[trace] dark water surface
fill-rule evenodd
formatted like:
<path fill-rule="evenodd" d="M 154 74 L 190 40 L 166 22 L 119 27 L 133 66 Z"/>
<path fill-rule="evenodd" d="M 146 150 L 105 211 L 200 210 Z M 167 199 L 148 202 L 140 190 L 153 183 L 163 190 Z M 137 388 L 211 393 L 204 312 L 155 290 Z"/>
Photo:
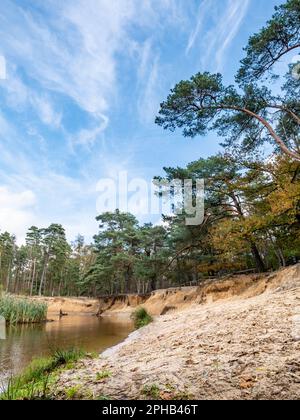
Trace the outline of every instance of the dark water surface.
<path fill-rule="evenodd" d="M 7 327 L 7 335 L 6 340 L 0 340 L 0 387 L 5 384 L 10 376 L 18 373 L 27 366 L 33 358 L 49 355 L 54 349 L 68 349 L 74 347 L 78 347 L 88 352 L 100 352 L 123 341 L 133 330 L 132 323 L 126 319 L 115 319 L 112 317 L 100 319 L 94 316 L 88 315 L 78 315 L 65 317 L 59 320 L 58 318 L 53 322 L 41 325 L 25 325 L 13 327 Z"/>

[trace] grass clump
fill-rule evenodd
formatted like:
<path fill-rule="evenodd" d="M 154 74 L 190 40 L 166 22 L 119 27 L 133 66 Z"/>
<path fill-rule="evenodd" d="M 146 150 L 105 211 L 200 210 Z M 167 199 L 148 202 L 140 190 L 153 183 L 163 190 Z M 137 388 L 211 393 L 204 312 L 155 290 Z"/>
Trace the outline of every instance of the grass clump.
<path fill-rule="evenodd" d="M 107 401 L 111 400 L 111 398 L 107 396 L 103 395 L 101 395 L 97 397 L 96 396 L 96 400 L 101 401 Z"/>
<path fill-rule="evenodd" d="M 15 325 L 17 324 L 36 323 L 40 323 L 45 321 L 47 317 L 47 310 L 48 308 L 46 304 L 41 302 L 35 302 L 29 299 L 16 297 L 11 295 L 3 294 L 0 297 L 0 316 L 4 317 L 7 323 Z"/>
<path fill-rule="evenodd" d="M 132 317 L 136 329 L 139 329 L 149 324 L 153 321 L 153 319 L 150 314 L 149 314 L 145 308 L 141 307 L 142 308 L 138 308 L 132 315 Z"/>
<path fill-rule="evenodd" d="M 51 399 L 50 386 L 55 383 L 57 376 L 61 369 L 62 369 L 70 363 L 74 363 L 84 357 L 86 355 L 83 351 L 76 349 L 71 349 L 69 350 L 56 350 L 51 357 L 35 359 L 31 363 L 21 374 L 9 381 L 7 388 L 0 396 L 0 400 L 42 400 Z"/>
<path fill-rule="evenodd" d="M 77 385 L 69 388 L 65 391 L 67 399 L 69 400 L 73 400 L 82 396 L 81 391 L 81 386 L 79 385 Z"/>
<path fill-rule="evenodd" d="M 112 374 L 110 371 L 104 370 L 105 371 L 98 372 L 96 375 L 96 381 L 101 381 L 105 379 L 109 378 L 113 375 Z"/>
<path fill-rule="evenodd" d="M 161 391 L 157 384 L 153 384 L 151 385 L 145 385 L 142 391 L 142 394 L 149 398 L 151 398 L 156 400 L 160 399 L 160 395 Z"/>

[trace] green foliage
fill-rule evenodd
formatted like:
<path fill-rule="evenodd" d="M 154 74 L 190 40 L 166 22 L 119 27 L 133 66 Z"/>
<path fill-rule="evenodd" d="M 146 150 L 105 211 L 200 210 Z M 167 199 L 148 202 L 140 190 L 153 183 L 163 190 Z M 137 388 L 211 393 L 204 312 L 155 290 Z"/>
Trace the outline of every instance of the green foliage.
<path fill-rule="evenodd" d="M 207 72 L 197 74 L 187 81 L 181 81 L 172 90 L 166 101 L 162 103 L 156 123 L 166 129 L 173 131 L 177 128 L 183 129 L 183 135 L 187 137 L 204 136 L 209 131 L 217 131 L 220 136 L 227 136 L 223 145 L 227 147 L 237 147 L 240 143 L 239 153 L 252 152 L 268 140 L 272 140 L 275 147 L 285 154 L 300 162 L 300 154 L 295 148 L 298 144 L 298 138 L 291 137 L 289 132 L 282 132 L 280 137 L 280 129 L 282 125 L 282 118 L 287 119 L 290 124 L 294 123 L 294 129 L 299 134 L 299 120 L 295 112 L 295 104 L 285 98 L 273 97 L 269 89 L 265 87 L 260 88 L 252 84 L 245 86 L 240 94 L 233 86 L 224 87 L 221 74 L 211 74 Z"/>
<path fill-rule="evenodd" d="M 150 384 L 152 385 L 145 385 L 141 393 L 147 397 L 151 398 L 155 400 L 157 400 L 160 398 L 160 394 L 161 392 L 159 386 L 155 384 Z"/>
<path fill-rule="evenodd" d="M 96 381 L 101 381 L 105 379 L 110 378 L 112 374 L 110 371 L 106 370 L 99 372 L 97 372 L 96 377 Z"/>
<path fill-rule="evenodd" d="M 300 0 L 289 0 L 284 4 L 275 8 L 275 13 L 270 21 L 256 34 L 251 37 L 245 50 L 246 56 L 242 61 L 242 65 L 238 75 L 237 80 L 243 84 L 256 81 L 267 73 L 271 72 L 273 66 L 281 57 L 291 51 L 300 47 Z"/>
<path fill-rule="evenodd" d="M 65 393 L 68 400 L 73 400 L 77 398 L 81 397 L 81 386 L 79 385 L 68 388 L 68 389 L 65 390 Z"/>
<path fill-rule="evenodd" d="M 82 284 L 85 290 L 93 290 L 93 293 L 106 294 L 145 293 L 156 288 L 159 272 L 165 261 L 163 249 L 166 233 L 164 229 L 159 227 L 155 227 L 150 224 L 140 227 L 135 217 L 129 214 L 116 210 L 116 212 L 103 214 L 98 217 L 100 232 L 94 237 L 95 243 L 96 260 L 84 278 Z"/>
<path fill-rule="evenodd" d="M 102 396 L 97 397 L 96 400 L 103 401 L 108 401 L 112 399 L 106 396 L 100 395 Z"/>
<path fill-rule="evenodd" d="M 2 294 L 0 297 L 0 315 L 4 317 L 7 323 L 12 324 L 39 323 L 45 321 L 47 316 L 47 305 L 43 303 L 33 301 L 29 299 L 23 299 L 6 294 Z"/>
<path fill-rule="evenodd" d="M 79 235 L 73 244 L 69 245 L 66 239 L 65 232 L 61 225 L 51 224 L 47 229 L 40 229 L 34 226 L 29 229 L 26 236 L 26 244 L 18 247 L 16 243 L 16 238 L 7 232 L 0 234 L 0 284 L 7 293 L 27 295 L 58 295 L 62 296 L 78 295 L 80 292 L 79 284 L 88 267 L 94 260 L 94 254 L 91 246 L 85 245 L 83 237 Z"/>
<path fill-rule="evenodd" d="M 153 318 L 151 316 L 147 311 L 145 308 L 142 307 L 137 309 L 133 312 L 132 317 L 136 329 L 139 329 L 145 326 L 146 326 L 152 322 L 153 322 Z"/>
<path fill-rule="evenodd" d="M 185 137 L 205 136 L 209 130 L 216 131 L 221 137 L 225 137 L 224 146 L 239 156 L 243 153 L 247 157 L 255 152 L 261 154 L 263 143 L 272 141 L 276 152 L 280 152 L 299 162 L 300 158 L 299 145 L 300 126 L 299 107 L 299 78 L 292 77 L 292 65 L 287 77 L 287 81 L 281 88 L 281 96 L 276 92 L 272 93 L 272 87 L 260 86 L 258 83 L 263 75 L 272 70 L 275 63 L 292 50 L 300 49 L 300 0 L 289 0 L 284 4 L 276 8 L 274 16 L 261 31 L 250 38 L 246 51 L 247 55 L 243 62 L 237 77 L 238 86 L 224 86 L 221 74 L 198 73 L 189 80 L 179 82 L 172 90 L 166 101 L 162 103 L 156 123 L 166 129 L 173 131 L 177 128 L 182 129 Z"/>

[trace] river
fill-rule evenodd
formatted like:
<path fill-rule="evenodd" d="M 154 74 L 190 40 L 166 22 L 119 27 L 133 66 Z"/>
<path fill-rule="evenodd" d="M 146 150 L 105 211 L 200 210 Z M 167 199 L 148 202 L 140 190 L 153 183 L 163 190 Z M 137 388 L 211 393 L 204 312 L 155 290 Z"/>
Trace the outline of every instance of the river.
<path fill-rule="evenodd" d="M 0 387 L 5 386 L 9 377 L 18 373 L 28 365 L 33 358 L 49 355 L 54 349 L 68 349 L 73 347 L 77 347 L 89 352 L 100 352 L 123 341 L 133 330 L 133 324 L 128 320 L 116 319 L 109 317 L 100 319 L 94 316 L 88 315 L 73 315 L 71 316 L 54 319 L 54 322 L 49 322 L 42 325 L 29 325 L 13 326 L 7 327 L 7 333 L 6 340 L 0 340 Z"/>

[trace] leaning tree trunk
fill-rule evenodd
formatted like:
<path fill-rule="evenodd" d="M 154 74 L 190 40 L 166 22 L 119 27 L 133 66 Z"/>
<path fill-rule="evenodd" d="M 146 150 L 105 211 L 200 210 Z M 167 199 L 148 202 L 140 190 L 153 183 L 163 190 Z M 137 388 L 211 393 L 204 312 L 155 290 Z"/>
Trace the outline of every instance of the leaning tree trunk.
<path fill-rule="evenodd" d="M 254 242 L 251 242 L 251 251 L 256 264 L 257 270 L 260 272 L 265 272 L 266 270 L 266 268 L 264 262 L 256 245 Z"/>

